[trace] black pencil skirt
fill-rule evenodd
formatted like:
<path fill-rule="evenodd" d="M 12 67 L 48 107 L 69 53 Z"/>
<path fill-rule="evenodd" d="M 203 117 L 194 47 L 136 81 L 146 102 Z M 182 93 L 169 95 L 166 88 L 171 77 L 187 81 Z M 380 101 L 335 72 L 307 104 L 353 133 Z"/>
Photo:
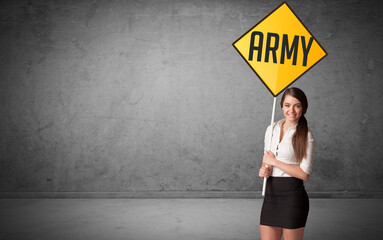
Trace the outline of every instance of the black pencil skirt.
<path fill-rule="evenodd" d="M 263 225 L 293 229 L 305 227 L 309 210 L 309 199 L 302 180 L 294 177 L 269 177 L 267 180 L 265 195 L 260 218 L 260 224 Z"/>

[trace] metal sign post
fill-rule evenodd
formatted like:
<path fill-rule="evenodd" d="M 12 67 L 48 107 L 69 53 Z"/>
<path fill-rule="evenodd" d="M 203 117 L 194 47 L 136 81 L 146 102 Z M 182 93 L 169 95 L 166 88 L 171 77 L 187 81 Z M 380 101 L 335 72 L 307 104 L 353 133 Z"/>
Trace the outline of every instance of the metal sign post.
<path fill-rule="evenodd" d="M 268 144 L 266 148 L 266 150 L 270 150 L 271 146 L 273 131 L 273 126 L 275 114 L 276 102 L 277 97 L 274 97 L 272 112 L 271 119 L 270 127 L 271 129 L 269 136 L 269 140 Z M 263 183 L 263 184 L 262 196 L 265 196 L 265 192 L 267 180 L 267 179 L 265 176 Z M 267 164 L 266 167 L 268 166 Z"/>

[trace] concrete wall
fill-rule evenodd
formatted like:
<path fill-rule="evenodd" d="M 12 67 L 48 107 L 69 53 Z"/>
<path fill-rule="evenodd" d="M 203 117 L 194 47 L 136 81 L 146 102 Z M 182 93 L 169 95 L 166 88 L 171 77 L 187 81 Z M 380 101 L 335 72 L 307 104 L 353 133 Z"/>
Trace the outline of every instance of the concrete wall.
<path fill-rule="evenodd" d="M 119 192 L 156 191 L 260 191 L 263 183 L 257 176 L 263 153 L 263 136 L 271 117 L 272 96 L 231 45 L 240 36 L 279 5 L 283 1 L 185 1 L 150 0 L 136 1 L 9 1 L 0 3 L 0 186 L 0 192 Z M 306 185 L 307 191 L 383 191 L 383 110 L 381 106 L 383 99 L 382 63 L 383 47 L 383 4 L 379 1 L 317 1 L 287 1 L 291 7 L 326 50 L 329 55 L 293 85 L 301 88 L 308 94 L 309 106 L 307 117 L 317 143 L 313 173 Z M 282 115 L 278 107 L 276 119 L 281 119 Z"/>

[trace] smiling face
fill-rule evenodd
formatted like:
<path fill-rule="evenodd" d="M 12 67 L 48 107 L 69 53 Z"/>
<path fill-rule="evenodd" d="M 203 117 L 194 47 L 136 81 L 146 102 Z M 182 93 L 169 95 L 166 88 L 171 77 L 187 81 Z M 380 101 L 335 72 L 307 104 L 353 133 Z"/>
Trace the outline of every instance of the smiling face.
<path fill-rule="evenodd" d="M 286 121 L 288 121 L 292 123 L 297 123 L 302 115 L 302 113 L 303 111 L 301 102 L 296 98 L 290 95 L 286 95 L 283 102 L 282 106 L 282 110 L 286 119 Z"/>

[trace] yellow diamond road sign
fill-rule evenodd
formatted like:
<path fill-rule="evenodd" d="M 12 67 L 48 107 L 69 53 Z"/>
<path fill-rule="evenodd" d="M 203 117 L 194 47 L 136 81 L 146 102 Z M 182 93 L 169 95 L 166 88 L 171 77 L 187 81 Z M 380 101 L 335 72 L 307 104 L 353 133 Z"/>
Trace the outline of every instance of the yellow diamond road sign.
<path fill-rule="evenodd" d="M 325 51 L 286 3 L 284 3 L 276 9 L 233 43 L 233 45 L 270 91 L 274 97 L 276 96 L 306 72 L 327 55 Z"/>

